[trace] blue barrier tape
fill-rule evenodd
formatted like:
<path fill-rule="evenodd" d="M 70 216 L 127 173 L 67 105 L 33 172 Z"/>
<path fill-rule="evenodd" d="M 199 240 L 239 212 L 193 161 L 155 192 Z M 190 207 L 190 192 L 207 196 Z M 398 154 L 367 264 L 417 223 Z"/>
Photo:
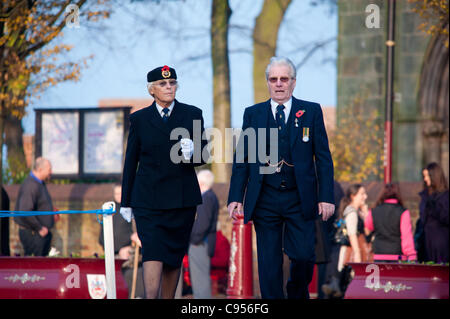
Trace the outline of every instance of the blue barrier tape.
<path fill-rule="evenodd" d="M 103 209 L 98 209 L 96 210 L 78 211 L 74 210 L 60 211 L 53 212 L 45 211 L 1 211 L 0 209 L 0 217 L 24 217 L 44 215 L 68 214 L 80 214 L 87 213 L 91 214 L 95 213 L 97 218 L 97 220 L 101 225 L 102 223 L 103 222 L 99 220 L 99 215 L 112 215 L 116 213 L 116 211 L 112 209 L 102 210 Z"/>

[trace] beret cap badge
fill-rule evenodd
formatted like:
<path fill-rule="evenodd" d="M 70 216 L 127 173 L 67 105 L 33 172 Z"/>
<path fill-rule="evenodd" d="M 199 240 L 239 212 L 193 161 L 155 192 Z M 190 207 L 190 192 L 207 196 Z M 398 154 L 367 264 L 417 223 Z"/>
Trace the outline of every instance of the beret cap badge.
<path fill-rule="evenodd" d="M 161 74 L 163 78 L 169 78 L 171 75 L 170 68 L 166 65 L 165 64 L 161 70 Z"/>
<path fill-rule="evenodd" d="M 169 66 L 165 65 L 164 66 L 156 68 L 147 73 L 147 82 L 152 82 L 160 80 L 169 79 L 177 79 L 177 75 L 175 69 L 169 67 Z"/>

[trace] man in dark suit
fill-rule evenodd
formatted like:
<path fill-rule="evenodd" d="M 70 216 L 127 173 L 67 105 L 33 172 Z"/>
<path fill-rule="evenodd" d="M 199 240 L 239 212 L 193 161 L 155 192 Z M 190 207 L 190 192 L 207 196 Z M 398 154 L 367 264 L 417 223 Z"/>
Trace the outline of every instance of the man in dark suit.
<path fill-rule="evenodd" d="M 46 182 L 50 179 L 52 172 L 52 167 L 49 160 L 41 157 L 36 159 L 31 172 L 20 187 L 15 208 L 16 211 L 53 211 L 53 206 L 51 198 L 46 186 Z M 20 217 L 14 217 L 14 221 L 19 225 L 19 237 L 23 247 L 25 256 L 47 256 L 50 250 L 52 236 L 51 229 L 54 225 L 55 219 L 54 215 L 36 215 L 38 216 Z"/>
<path fill-rule="evenodd" d="M 334 212 L 333 177 L 333 164 L 330 152 L 321 108 L 319 104 L 296 99 L 292 95 L 296 82 L 296 68 L 289 59 L 273 57 L 266 70 L 266 76 L 270 97 L 268 101 L 245 108 L 242 132 L 235 155 L 228 199 L 228 211 L 233 220 L 244 213 L 244 223 L 253 220 L 257 236 L 259 280 L 262 298 L 284 298 L 282 265 L 283 261 L 282 247 L 291 260 L 290 275 L 286 287 L 288 298 L 309 298 L 308 286 L 312 279 L 315 256 L 315 220 L 320 214 L 323 220 L 327 220 Z M 258 142 L 255 148 L 251 144 L 249 130 L 253 132 Z M 248 152 L 252 149 L 257 149 L 258 159 Z"/>
<path fill-rule="evenodd" d="M 121 206 L 120 213 L 130 222 L 133 214 L 136 222 L 137 232 L 142 245 L 144 284 L 146 298 L 157 298 L 161 287 L 161 298 L 173 298 L 176 288 L 183 256 L 187 253 L 189 238 L 194 220 L 197 205 L 203 203 L 194 167 L 205 163 L 208 158 L 207 152 L 202 152 L 207 143 L 202 137 L 204 130 L 202 111 L 197 107 L 181 103 L 176 100 L 177 79 L 176 70 L 165 65 L 147 73 L 148 90 L 155 100 L 152 105 L 130 115 L 130 127 L 123 173 Z"/>

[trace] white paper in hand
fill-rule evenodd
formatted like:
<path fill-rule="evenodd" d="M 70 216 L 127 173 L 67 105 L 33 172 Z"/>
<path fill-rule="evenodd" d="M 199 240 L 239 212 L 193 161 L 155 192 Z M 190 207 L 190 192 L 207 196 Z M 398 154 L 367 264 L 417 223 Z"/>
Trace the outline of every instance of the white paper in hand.
<path fill-rule="evenodd" d="M 128 207 L 121 207 L 120 209 L 120 213 L 125 220 L 130 223 L 132 218 L 134 217 L 132 212 L 132 208 Z"/>
<path fill-rule="evenodd" d="M 181 148 L 181 150 L 185 159 L 188 160 L 192 157 L 194 149 L 194 144 L 192 140 L 187 138 L 184 138 L 180 140 Z"/>

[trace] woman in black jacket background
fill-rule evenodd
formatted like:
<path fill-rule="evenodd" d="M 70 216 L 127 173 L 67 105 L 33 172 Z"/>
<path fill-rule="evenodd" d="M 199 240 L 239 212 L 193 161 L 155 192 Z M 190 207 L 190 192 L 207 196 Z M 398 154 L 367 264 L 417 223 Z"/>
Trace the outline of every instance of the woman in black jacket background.
<path fill-rule="evenodd" d="M 420 220 L 419 225 L 423 227 L 424 237 L 425 260 L 440 263 L 449 261 L 449 192 L 445 176 L 441 167 L 436 163 L 430 163 L 423 171 L 424 185 L 424 189 L 419 193 L 421 200 L 419 207 L 420 213 Z"/>

